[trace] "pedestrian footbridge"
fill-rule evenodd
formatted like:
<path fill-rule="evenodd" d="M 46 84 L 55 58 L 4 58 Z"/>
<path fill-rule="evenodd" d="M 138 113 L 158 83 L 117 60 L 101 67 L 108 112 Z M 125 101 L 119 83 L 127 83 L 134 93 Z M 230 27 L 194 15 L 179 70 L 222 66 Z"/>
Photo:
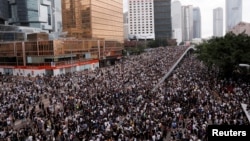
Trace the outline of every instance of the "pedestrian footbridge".
<path fill-rule="evenodd" d="M 241 106 L 250 124 L 250 109 L 247 108 L 247 104 L 243 103 L 241 103 Z"/>
<path fill-rule="evenodd" d="M 152 90 L 153 93 L 160 85 L 160 84 L 164 82 L 164 80 L 168 78 L 172 72 L 177 66 L 185 56 L 185 54 L 186 56 L 188 52 L 192 50 L 196 50 L 194 46 L 195 45 L 190 45 L 192 46 L 188 47 L 185 51 L 177 61 L 170 69 L 155 86 Z"/>

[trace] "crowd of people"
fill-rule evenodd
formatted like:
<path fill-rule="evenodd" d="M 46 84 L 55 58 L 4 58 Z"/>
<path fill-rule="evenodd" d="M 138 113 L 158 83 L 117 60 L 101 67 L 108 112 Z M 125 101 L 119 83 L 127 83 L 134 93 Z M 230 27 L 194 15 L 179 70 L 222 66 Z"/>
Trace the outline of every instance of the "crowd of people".
<path fill-rule="evenodd" d="M 216 70 L 208 72 L 205 66 L 191 54 L 186 56 L 170 77 L 155 90 L 157 91 L 151 91 L 170 68 L 179 58 L 188 47 L 182 46 L 177 46 L 175 47 L 161 47 L 149 50 L 139 55 L 125 57 L 114 65 L 87 72 L 77 72 L 50 77 L 46 76 L 38 76 L 33 79 L 16 77 L 12 76 L 8 83 L 2 83 L 0 94 L 0 137 L 7 140 L 20 141 L 45 141 L 49 140 L 64 141 L 81 141 L 85 140 L 94 141 L 103 141 L 107 140 L 122 141 L 142 141 L 147 140 L 151 141 L 172 140 L 206 140 L 206 127 L 210 124 L 249 124 L 245 115 L 240 106 L 241 101 L 249 105 L 250 86 L 247 83 L 216 79 Z"/>
<path fill-rule="evenodd" d="M 171 130 L 171 138 L 174 140 L 185 140 L 185 139 L 194 141 L 198 140 L 202 141 L 207 139 L 207 125 L 249 125 L 249 122 L 241 106 L 241 103 L 250 104 L 250 84 L 241 80 L 241 79 L 236 80 L 228 79 L 230 80 L 222 79 L 218 79 L 218 69 L 213 68 L 212 70 L 208 70 L 206 66 L 193 55 L 191 55 L 184 60 L 181 64 L 173 73 L 172 77 L 166 80 L 163 89 L 167 98 L 166 102 L 172 114 L 171 118 L 172 123 L 171 124 L 173 130 Z"/>

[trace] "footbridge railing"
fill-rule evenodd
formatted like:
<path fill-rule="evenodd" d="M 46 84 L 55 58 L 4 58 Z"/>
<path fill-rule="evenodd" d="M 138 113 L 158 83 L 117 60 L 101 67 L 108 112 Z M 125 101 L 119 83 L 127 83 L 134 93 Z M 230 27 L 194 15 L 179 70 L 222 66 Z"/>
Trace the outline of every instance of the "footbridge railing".
<path fill-rule="evenodd" d="M 192 45 L 185 50 L 185 51 L 181 56 L 170 69 L 155 86 L 152 90 L 153 93 L 158 87 L 159 87 L 161 83 L 163 83 L 165 79 L 167 79 L 176 67 L 181 61 L 190 50 L 195 50 L 195 49 L 194 45 Z"/>

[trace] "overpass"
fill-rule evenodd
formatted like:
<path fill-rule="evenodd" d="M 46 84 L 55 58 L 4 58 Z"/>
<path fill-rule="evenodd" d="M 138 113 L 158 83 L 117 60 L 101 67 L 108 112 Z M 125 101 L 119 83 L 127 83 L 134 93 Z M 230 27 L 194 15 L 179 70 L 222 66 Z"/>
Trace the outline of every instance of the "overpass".
<path fill-rule="evenodd" d="M 196 50 L 193 44 L 192 46 L 191 46 L 185 50 L 185 51 L 182 55 L 177 61 L 164 76 L 155 86 L 152 90 L 153 93 L 160 85 L 160 84 L 164 82 L 164 80 L 168 78 L 177 66 L 185 56 L 190 50 Z M 241 103 L 241 107 L 245 114 L 250 124 L 250 109 L 247 109 L 247 104 L 243 103 Z"/>
<path fill-rule="evenodd" d="M 164 80 L 168 78 L 173 71 L 185 56 L 190 50 L 196 50 L 194 46 L 195 45 L 190 45 L 192 46 L 188 47 L 178 60 L 174 63 L 176 64 L 173 64 L 169 71 L 165 74 L 162 78 L 155 86 L 152 90 L 153 93 L 160 85 L 160 84 L 164 82 Z"/>
<path fill-rule="evenodd" d="M 247 108 L 247 104 L 243 103 L 241 103 L 241 106 L 250 124 L 250 109 Z"/>

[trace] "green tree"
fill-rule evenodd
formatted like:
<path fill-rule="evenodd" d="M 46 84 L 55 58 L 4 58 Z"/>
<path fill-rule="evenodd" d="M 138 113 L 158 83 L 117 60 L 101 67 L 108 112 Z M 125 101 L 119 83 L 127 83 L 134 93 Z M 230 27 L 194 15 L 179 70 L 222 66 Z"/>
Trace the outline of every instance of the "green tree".
<path fill-rule="evenodd" d="M 238 35 L 236 35 L 231 32 L 227 34 L 223 37 L 214 37 L 209 40 L 202 43 L 203 44 L 196 45 L 196 53 L 198 54 L 198 58 L 202 60 L 208 67 L 209 69 L 214 65 L 218 67 L 223 75 L 227 77 L 231 77 L 233 74 L 234 70 L 238 69 L 239 64 L 242 63 L 250 64 L 250 37 L 246 34 L 244 32 Z"/>
<path fill-rule="evenodd" d="M 167 46 L 168 44 L 167 39 L 160 38 L 156 38 L 156 39 L 149 42 L 148 41 L 148 45 L 150 48 L 154 48 L 162 46 Z"/>
<path fill-rule="evenodd" d="M 148 42 L 148 46 L 151 48 L 155 48 L 160 46 L 159 42 L 156 41 L 156 40 L 152 40 Z"/>

